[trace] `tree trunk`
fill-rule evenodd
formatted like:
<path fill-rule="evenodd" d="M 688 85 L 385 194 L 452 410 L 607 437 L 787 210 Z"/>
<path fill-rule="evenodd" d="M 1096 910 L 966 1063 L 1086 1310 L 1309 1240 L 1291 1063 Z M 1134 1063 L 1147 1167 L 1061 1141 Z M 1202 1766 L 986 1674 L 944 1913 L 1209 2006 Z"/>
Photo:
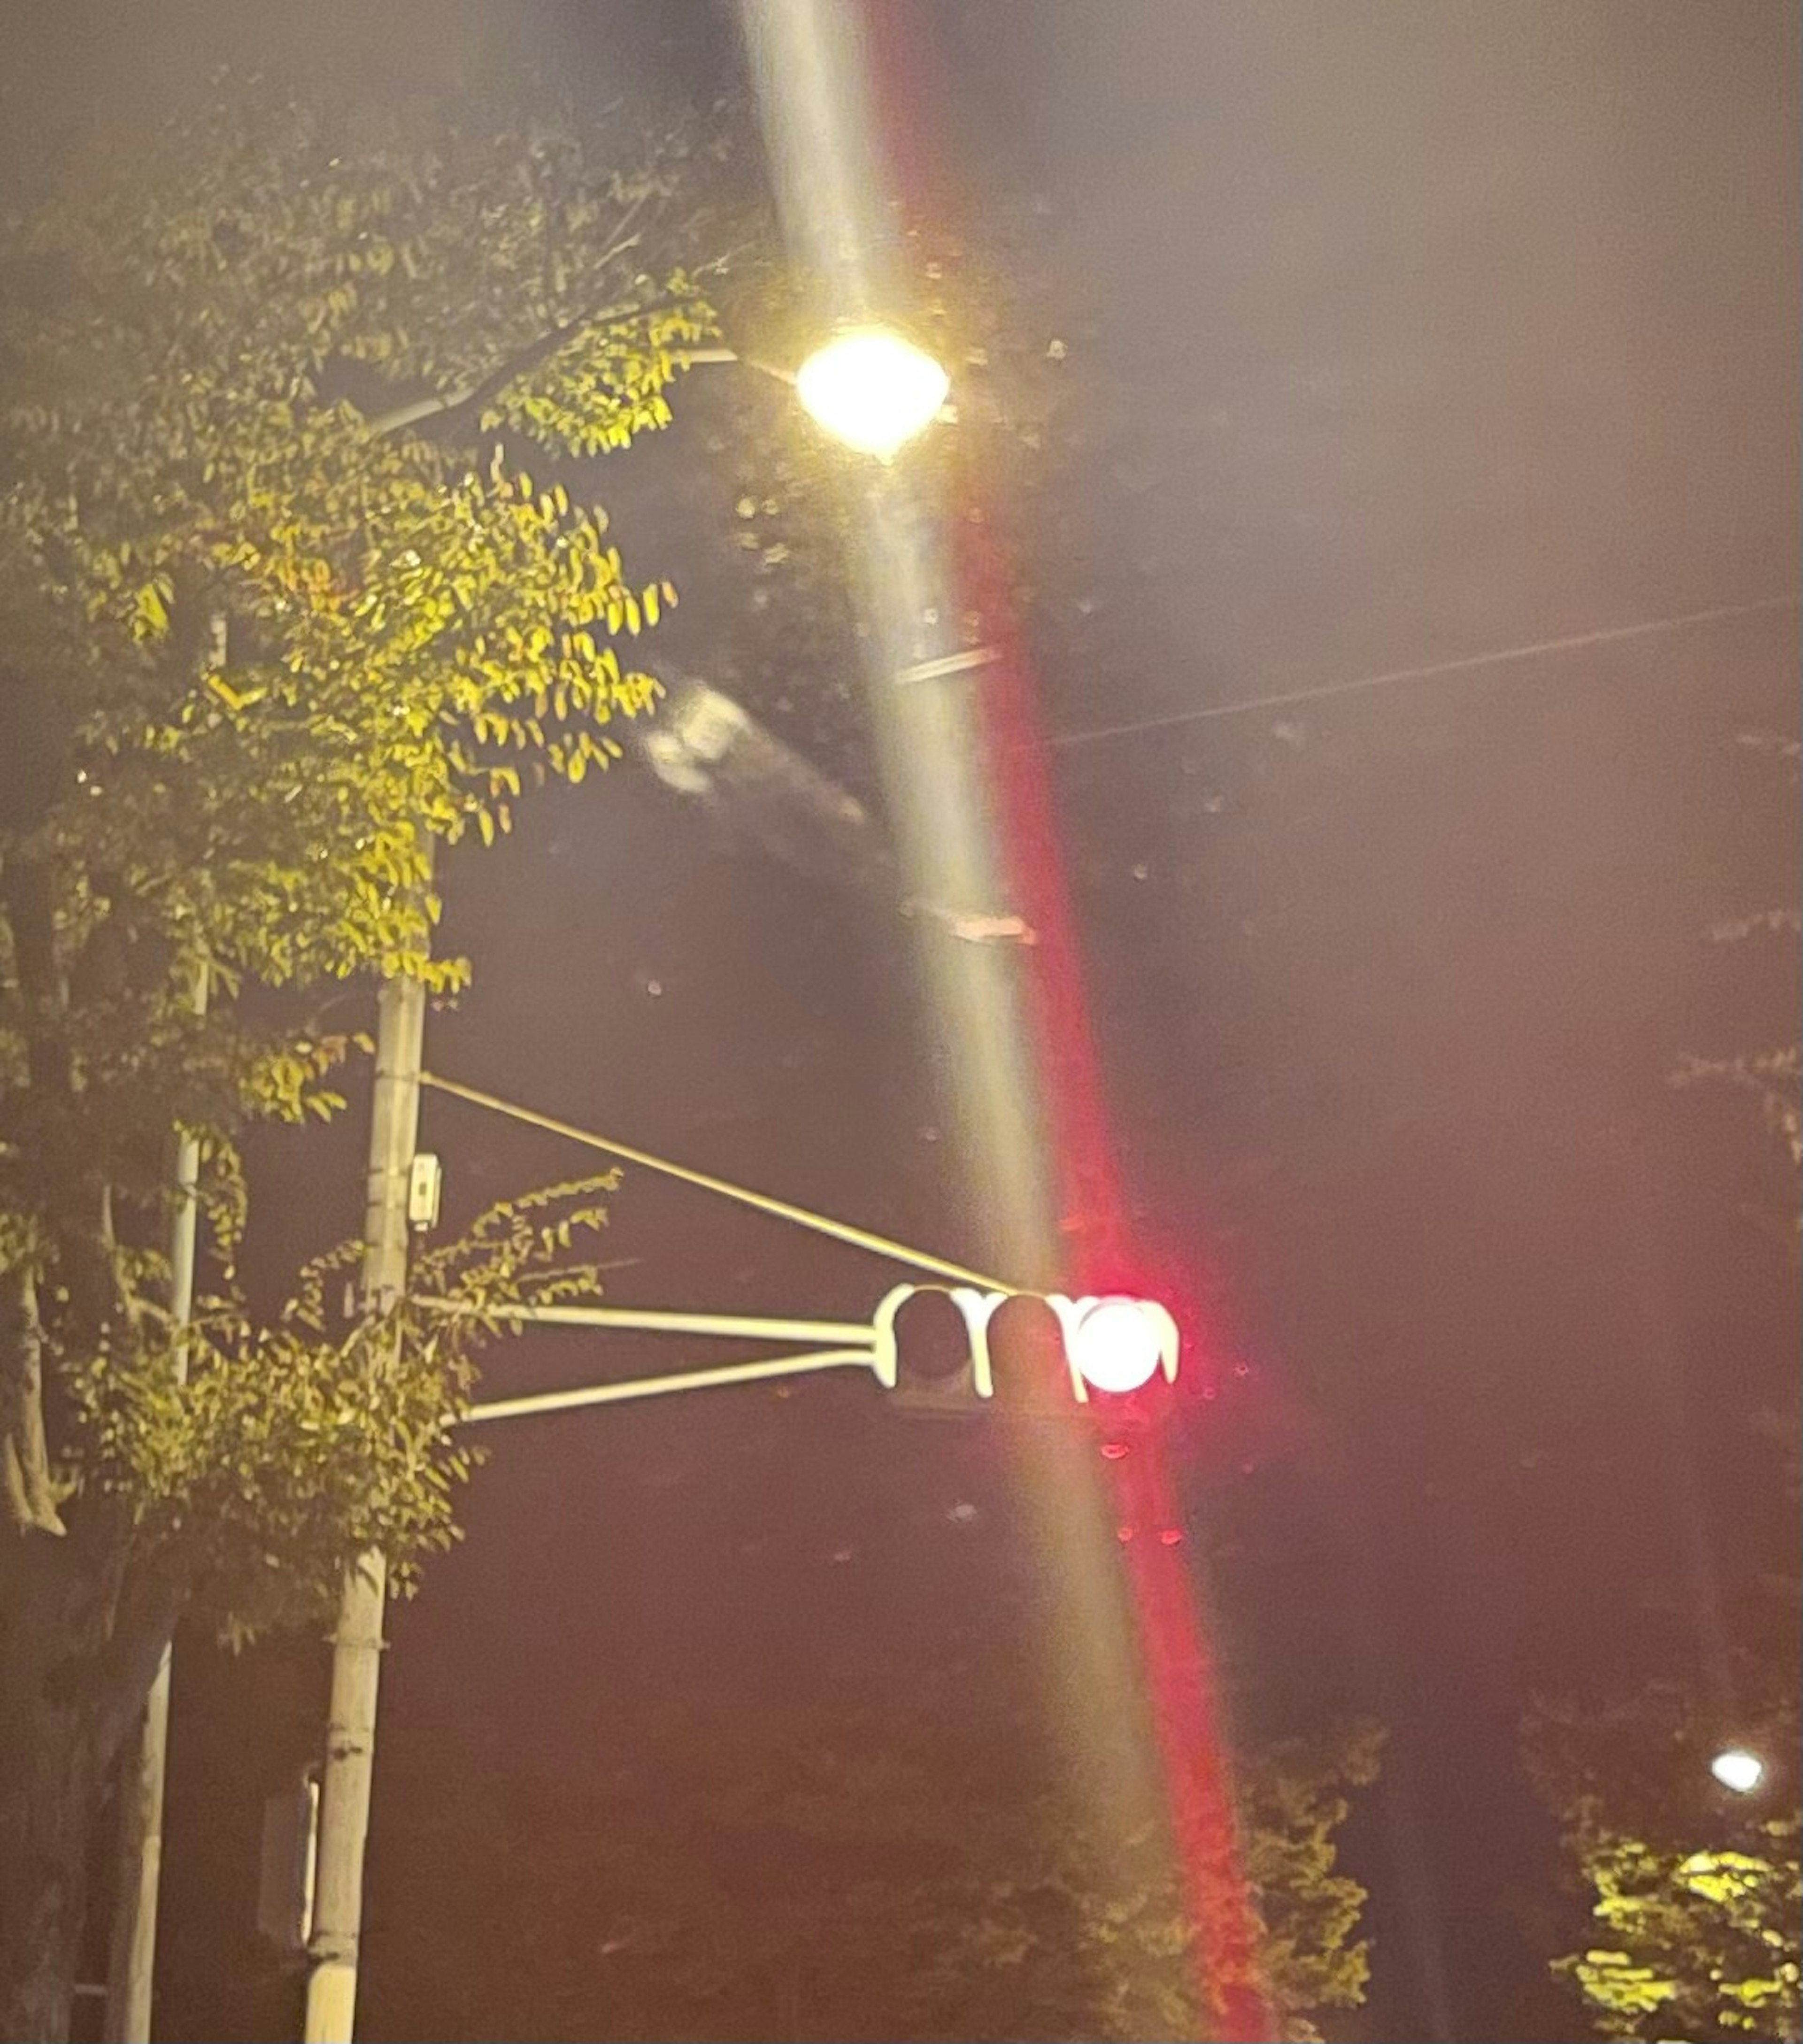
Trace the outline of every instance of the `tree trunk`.
<path fill-rule="evenodd" d="M 98 1511 L 65 1538 L 0 1532 L 0 2044 L 64 2044 L 87 1902 L 88 1851 L 114 1762 L 140 1712 L 162 1649 L 171 1633 L 179 1600 L 161 1580 L 125 1570 L 121 1528 Z"/>
<path fill-rule="evenodd" d="M 56 1508 L 44 1423 L 42 1343 L 35 1281 L 29 1269 L 22 1264 L 0 1273 L 0 1513 L 6 1527 L 21 1532 L 61 1535 L 65 1530 Z"/>
<path fill-rule="evenodd" d="M 0 2044 L 65 2044 L 85 1914 L 87 1846 L 98 1803 L 98 1777 L 92 1735 L 77 1708 L 46 1706 L 22 1727 L 8 1723 L 0 1755 Z"/>
<path fill-rule="evenodd" d="M 16 1535 L 4 1562 L 6 1596 L 0 1612 L 0 2044 L 61 2044 L 67 2036 L 86 1904 L 87 1846 L 103 1787 L 105 1721 L 91 1694 L 67 1681 L 71 1658 L 90 1645 L 95 1615 L 91 1589 L 64 1542 Z"/>

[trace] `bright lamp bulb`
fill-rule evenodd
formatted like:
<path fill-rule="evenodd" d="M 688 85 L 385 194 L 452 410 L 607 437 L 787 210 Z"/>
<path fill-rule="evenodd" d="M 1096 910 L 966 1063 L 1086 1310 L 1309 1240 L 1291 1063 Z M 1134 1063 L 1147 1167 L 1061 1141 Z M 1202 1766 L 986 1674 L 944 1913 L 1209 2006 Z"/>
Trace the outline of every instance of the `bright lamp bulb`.
<path fill-rule="evenodd" d="M 1710 1762 L 1710 1771 L 1717 1781 L 1733 1793 L 1743 1795 L 1752 1794 L 1760 1785 L 1766 1773 L 1764 1764 L 1757 1755 L 1743 1748 L 1729 1748 L 1717 1754 Z"/>
<path fill-rule="evenodd" d="M 824 429 L 853 450 L 888 460 L 939 413 L 949 390 L 949 379 L 939 363 L 898 333 L 882 328 L 864 328 L 844 332 L 811 354 L 796 373 L 796 390 L 804 409 Z"/>
<path fill-rule="evenodd" d="M 1070 1356 L 1084 1381 L 1096 1390 L 1116 1394 L 1131 1393 L 1148 1383 L 1160 1366 L 1163 1356 L 1159 1328 L 1140 1301 L 1125 1296 L 1099 1299 L 1078 1319 L 1070 1338 Z"/>

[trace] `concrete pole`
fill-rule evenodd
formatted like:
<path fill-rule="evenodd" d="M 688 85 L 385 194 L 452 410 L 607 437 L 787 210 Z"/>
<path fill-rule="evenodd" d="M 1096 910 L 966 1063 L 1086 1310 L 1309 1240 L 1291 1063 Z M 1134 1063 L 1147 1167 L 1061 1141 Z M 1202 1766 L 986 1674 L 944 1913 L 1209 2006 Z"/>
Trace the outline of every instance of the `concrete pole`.
<path fill-rule="evenodd" d="M 346 1573 L 334 1640 L 329 1719 L 324 1771 L 304 2034 L 307 2044 L 350 2044 L 354 2032 L 365 1851 L 369 1820 L 386 1581 L 386 1558 L 371 1550 Z M 363 1280 L 364 1311 L 374 1318 L 391 1308 L 403 1294 L 406 1275 L 409 1183 L 417 1143 L 426 991 L 418 981 L 395 978 L 384 986 L 380 1001 L 366 1210 Z"/>
<path fill-rule="evenodd" d="M 129 1753 L 121 1773 L 120 1885 L 113 1912 L 104 2029 L 106 2044 L 149 2044 L 163 1838 L 163 1817 L 168 1738 L 171 1651 L 166 1644 L 146 1700 L 136 1749 Z M 179 1382 L 186 1379 L 187 1357 L 180 1333 L 191 1319 L 198 1235 L 200 1150 L 198 1137 L 184 1133 L 178 1140 L 170 1245 L 170 1316 L 175 1335 L 175 1367 Z M 206 1014 L 209 978 L 204 964 L 196 969 L 192 1001 L 197 1014 Z"/>

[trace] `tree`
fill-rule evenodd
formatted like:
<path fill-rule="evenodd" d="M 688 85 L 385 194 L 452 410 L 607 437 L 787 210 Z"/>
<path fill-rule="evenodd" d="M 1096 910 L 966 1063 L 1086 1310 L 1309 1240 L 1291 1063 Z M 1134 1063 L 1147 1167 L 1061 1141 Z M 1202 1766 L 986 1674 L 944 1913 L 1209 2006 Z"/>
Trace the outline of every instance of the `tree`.
<path fill-rule="evenodd" d="M 490 1315 L 410 1340 L 404 1365 L 372 1374 L 363 1334 L 333 1327 L 313 1274 L 280 1322 L 259 1325 L 236 1297 L 230 1262 L 247 1197 L 236 1143 L 256 1120 L 331 1114 L 346 1039 L 321 1026 L 325 995 L 356 976 L 407 972 L 448 992 L 465 968 L 430 955 L 432 846 L 507 829 L 512 802 L 548 774 L 576 782 L 618 752 L 610 722 L 646 710 L 657 686 L 626 649 L 674 597 L 661 580 L 634 583 L 571 464 L 665 424 L 682 348 L 713 335 L 680 188 L 686 146 L 613 133 L 373 127 L 239 92 L 156 136 L 95 156 L 56 199 L 0 236 L 6 401 L 0 424 L 0 2038 L 64 2034 L 86 1835 L 106 1777 L 179 1613 L 199 1608 L 233 1635 L 321 1611 L 352 1554 L 379 1543 L 406 1573 L 448 1533 L 448 1487 L 463 1466 L 447 1424 Z M 479 1308 L 553 1276 L 588 1196 L 493 1217 L 434 1281 L 463 1283 Z M 184 1333 L 164 1310 L 167 1155 L 177 1130 L 200 1138 L 221 1289 Z"/>
<path fill-rule="evenodd" d="M 1797 2038 L 1803 2017 L 1797 1953 L 1803 1936 L 1795 1758 L 1799 1736 L 1795 1654 L 1803 1589 L 1793 1568 L 1762 1573 L 1757 1560 L 1766 1543 L 1740 1542 L 1755 1558 L 1730 1591 L 1720 1644 L 1711 1642 L 1705 1681 L 1662 1678 L 1599 1704 L 1540 1703 L 1528 1719 L 1524 1743 L 1530 1775 L 1560 1824 L 1568 1864 L 1591 1919 L 1590 1943 L 1553 1961 L 1555 1972 L 1577 1990 L 1599 2034 L 1614 2038 Z M 1748 1209 L 1793 1264 L 1803 1228 L 1797 1046 L 1782 1041 L 1684 1057 L 1671 1076 L 1674 1086 L 1728 1088 L 1755 1105 L 1782 1190 Z M 1755 1489 L 1777 1508 L 1759 1516 L 1774 1552 L 1793 1557 L 1796 1512 L 1803 1481 L 1795 1400 L 1782 1411 L 1752 1416 L 1782 1458 L 1782 1477 Z M 1797 936 L 1803 920 L 1793 904 L 1766 902 L 1717 920 L 1708 933 L 1712 942 L 1740 946 Z M 1768 1762 L 1768 1781 L 1755 1795 L 1739 1800 L 1713 1782 L 1709 1762 L 1725 1740 L 1751 1735 Z M 1754 733 L 1740 742 L 1777 763 L 1795 791 L 1799 748 L 1794 738 Z M 1787 988 L 1784 1024 L 1794 1028 L 1793 1001 Z"/>
<path fill-rule="evenodd" d="M 1663 1680 L 1598 1705 L 1540 1704 L 1528 1721 L 1526 1745 L 1530 1776 L 1559 1822 L 1569 1866 L 1589 1911 L 1591 1942 L 1555 1961 L 1553 1971 L 1576 1988 L 1599 2035 L 1614 2038 L 1767 2039 L 1792 2044 L 1803 2034 L 1803 1873 L 1800 1873 L 1796 1645 L 1803 1592 L 1794 1573 L 1751 1579 L 1732 1611 L 1737 1646 L 1704 1693 L 1696 1682 Z M 1754 1793 L 1738 1796 L 1715 1781 L 1710 1762 L 1728 1739 L 1747 1739 L 1766 1763 L 1766 1778 Z M 1770 1485 L 1793 1522 L 1801 1493 L 1795 1413 L 1771 1431 L 1788 1463 L 1787 1480 Z"/>
<path fill-rule="evenodd" d="M 1672 1085 L 1682 1089 L 1701 1085 L 1731 1088 L 1755 1106 L 1766 1132 L 1774 1139 L 1788 1164 L 1791 1210 L 1786 1235 L 1793 1254 L 1803 1234 L 1803 1199 L 1797 1197 L 1803 1170 L 1803 1047 L 1793 1033 L 1790 1040 L 1770 1041 L 1710 1055 L 1687 1053 L 1672 1075 Z M 1766 902 L 1716 921 L 1708 933 L 1712 942 L 1724 944 L 1763 943 L 1803 935 L 1803 908 L 1793 901 Z M 1793 796 L 1798 786 L 1803 745 L 1796 737 L 1754 731 L 1740 734 L 1740 743 L 1782 770 Z M 1796 978 L 1793 967 L 1786 987 L 1787 1024 L 1795 1031 L 1789 997 Z"/>
<path fill-rule="evenodd" d="M 1611 2038 L 1767 2039 L 1795 2044 L 1803 2019 L 1797 1951 L 1803 1939 L 1803 1891 L 1799 1886 L 1799 1815 L 1793 1807 L 1794 1778 L 1782 1778 L 1797 1749 L 1798 1722 L 1793 1699 L 1771 1696 L 1754 1714 L 1779 1782 L 1740 1807 L 1713 1782 L 1708 1765 L 1720 1729 L 1680 1685 L 1654 1684 L 1629 1700 L 1596 1711 L 1541 1709 L 1530 1730 L 1530 1763 L 1544 1797 L 1559 1815 L 1566 1848 L 1590 1906 L 1593 1942 L 1555 1962 L 1555 1970 L 1575 1987 L 1599 2035 Z"/>
<path fill-rule="evenodd" d="M 595 1773 L 549 1781 L 416 1744 L 395 1763 L 421 1776 L 389 1835 L 383 1963 L 371 1973 L 371 2033 L 664 2038 L 1145 2038 L 1203 2036 L 1181 1885 L 1167 1836 L 1132 1819 L 1109 1827 L 1074 1788 L 1066 1756 L 1049 1748 L 1034 1715 L 988 1682 L 951 1696 L 898 1671 L 899 1691 L 870 1706 L 837 1699 L 760 1707 L 675 1704 L 597 1729 Z M 1290 2038 L 1313 2037 L 1309 2012 L 1359 2004 L 1367 1974 L 1361 1886 L 1335 1868 L 1334 1842 L 1351 1788 L 1375 1773 L 1378 1737 L 1363 1727 L 1252 1755 L 1240 1787 L 1246 1858 L 1263 1926 L 1266 1984 Z M 463 1785 L 454 1797 L 429 1792 L 448 1780 Z"/>

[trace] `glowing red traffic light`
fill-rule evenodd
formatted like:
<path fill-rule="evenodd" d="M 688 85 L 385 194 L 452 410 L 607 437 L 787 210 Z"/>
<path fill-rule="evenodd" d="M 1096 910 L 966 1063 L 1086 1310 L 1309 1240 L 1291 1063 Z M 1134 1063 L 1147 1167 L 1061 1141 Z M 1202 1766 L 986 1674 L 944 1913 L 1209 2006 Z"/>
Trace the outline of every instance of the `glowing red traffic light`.
<path fill-rule="evenodd" d="M 1090 1388 L 1106 1393 L 1126 1394 L 1144 1386 L 1160 1368 L 1164 1355 L 1164 1335 L 1143 1301 L 1124 1295 L 1076 1302 L 1078 1308 L 1067 1331 L 1067 1350 L 1072 1364 Z"/>
<path fill-rule="evenodd" d="M 1079 1404 L 1087 1403 L 1092 1391 L 1118 1397 L 1137 1392 L 1159 1373 L 1173 1381 L 1178 1372 L 1180 1340 L 1175 1320 L 1166 1308 L 1150 1300 L 1121 1294 L 1070 1298 L 1062 1294 L 1018 1294 L 905 1284 L 894 1288 L 880 1304 L 872 1320 L 873 1366 L 878 1381 L 891 1391 L 901 1388 L 912 1403 L 951 1412 L 991 1399 L 997 1390 L 992 1340 L 998 1313 L 1015 1298 L 1036 1299 L 1055 1324 L 1071 1396 Z M 943 1291 L 963 1324 L 966 1361 L 956 1373 L 928 1372 L 929 1382 L 904 1385 L 898 1349 L 897 1320 L 902 1308 L 921 1293 Z"/>

